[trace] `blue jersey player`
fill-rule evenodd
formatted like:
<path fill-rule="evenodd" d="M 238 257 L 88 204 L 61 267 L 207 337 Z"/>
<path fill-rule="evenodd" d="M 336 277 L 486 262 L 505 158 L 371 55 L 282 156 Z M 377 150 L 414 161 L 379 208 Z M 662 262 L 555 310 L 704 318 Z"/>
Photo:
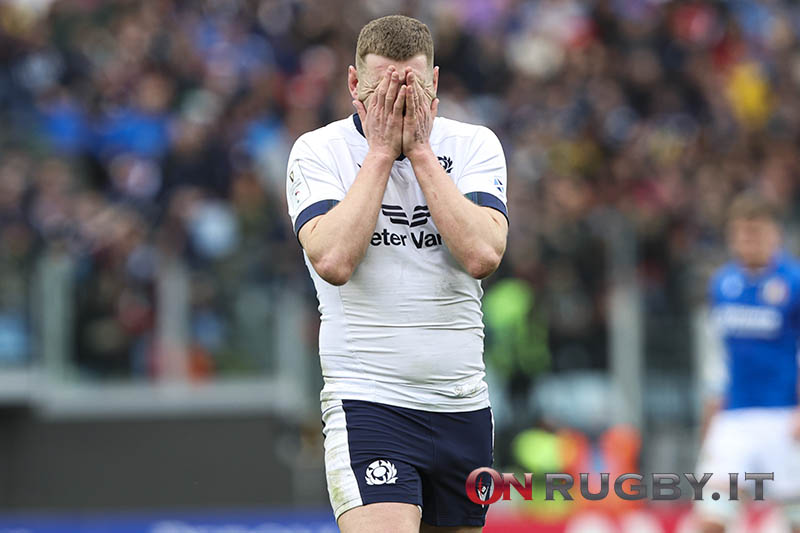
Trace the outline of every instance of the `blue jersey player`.
<path fill-rule="evenodd" d="M 719 269 L 712 279 L 709 294 L 712 311 L 712 323 L 724 356 L 726 373 L 718 394 L 707 405 L 705 424 L 706 430 L 698 467 L 698 473 L 708 472 L 715 474 L 707 484 L 705 501 L 697 503 L 703 533 L 722 533 L 737 510 L 736 503 L 725 496 L 714 502 L 709 496 L 714 490 L 726 496 L 729 489 L 729 473 L 739 473 L 741 490 L 753 486 L 752 482 L 745 483 L 743 472 L 774 473 L 774 480 L 764 482 L 766 499 L 781 503 L 793 533 L 800 533 L 800 444 L 798 440 L 798 339 L 800 335 L 800 263 L 781 250 L 781 231 L 773 207 L 758 194 L 747 192 L 736 198 L 730 209 L 728 224 L 728 242 L 734 260 Z"/>

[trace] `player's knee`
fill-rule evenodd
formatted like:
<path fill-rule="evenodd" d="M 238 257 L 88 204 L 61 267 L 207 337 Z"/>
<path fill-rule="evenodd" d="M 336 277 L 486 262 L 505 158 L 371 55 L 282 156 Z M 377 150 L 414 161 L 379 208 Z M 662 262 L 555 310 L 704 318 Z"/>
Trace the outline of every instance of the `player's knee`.
<path fill-rule="evenodd" d="M 791 529 L 792 533 L 800 533 L 800 502 L 792 502 L 783 506 L 783 513 L 787 520 L 791 525 Z"/>
<path fill-rule="evenodd" d="M 338 518 L 338 525 L 341 533 L 418 533 L 420 529 L 420 514 L 419 507 L 410 504 L 390 502 L 380 502 L 356 507 L 345 512 Z"/>
<path fill-rule="evenodd" d="M 732 501 L 728 499 L 725 490 L 719 490 L 726 496 L 717 501 L 710 499 L 705 499 L 701 501 L 695 502 L 695 511 L 699 525 L 698 531 L 702 533 L 724 533 L 726 529 L 726 524 L 730 523 L 735 517 L 738 511 L 738 505 L 736 501 Z"/>
<path fill-rule="evenodd" d="M 705 520 L 707 521 L 702 521 L 699 529 L 700 533 L 725 533 L 725 525 L 721 523 L 714 521 L 709 521 Z"/>

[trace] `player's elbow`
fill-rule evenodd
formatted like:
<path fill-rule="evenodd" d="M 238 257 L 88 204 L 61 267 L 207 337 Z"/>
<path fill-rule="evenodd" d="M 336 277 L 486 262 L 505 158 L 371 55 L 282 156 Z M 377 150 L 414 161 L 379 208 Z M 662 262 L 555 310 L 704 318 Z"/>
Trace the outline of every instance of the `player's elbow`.
<path fill-rule="evenodd" d="M 465 261 L 465 269 L 470 276 L 476 279 L 482 279 L 487 277 L 497 270 L 501 261 L 502 257 L 498 252 L 490 247 L 482 250 L 477 250 L 468 257 Z"/>
<path fill-rule="evenodd" d="M 338 257 L 334 254 L 327 254 L 312 262 L 315 270 L 320 277 L 331 285 L 340 286 L 348 282 L 354 271 L 354 267 L 344 258 Z"/>

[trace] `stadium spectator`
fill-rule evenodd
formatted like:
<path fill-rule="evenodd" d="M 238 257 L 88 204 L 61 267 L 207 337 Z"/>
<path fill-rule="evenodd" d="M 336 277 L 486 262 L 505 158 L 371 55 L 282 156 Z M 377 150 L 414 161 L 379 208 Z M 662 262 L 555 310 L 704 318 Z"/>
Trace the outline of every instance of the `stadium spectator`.
<path fill-rule="evenodd" d="M 261 283 L 290 283 L 309 291 L 282 205 L 283 172 L 290 145 L 299 134 L 352 112 L 340 75 L 352 60 L 350 44 L 364 21 L 389 12 L 406 13 L 428 22 L 436 37 L 443 116 L 484 123 L 498 133 L 507 153 L 512 186 L 509 252 L 497 278 L 516 277 L 529 281 L 548 315 L 550 349 L 554 369 L 605 367 L 606 271 L 603 232 L 610 214 L 629 222 L 638 248 L 637 262 L 649 310 L 679 312 L 701 295 L 709 269 L 723 252 L 720 230 L 725 206 L 734 193 L 751 186 L 778 203 L 791 228 L 798 224 L 795 145 L 800 134 L 797 4 L 789 2 L 668 2 L 476 1 L 403 2 L 266 0 L 119 2 L 3 2 L 0 6 L 0 139 L 2 244 L 15 250 L 2 256 L 3 316 L 25 317 L 24 300 L 5 291 L 26 265 L 52 246 L 63 246 L 80 262 L 122 277 L 122 267 L 97 264 L 106 224 L 130 236 L 116 260 L 141 256 L 134 250 L 177 251 L 212 285 L 222 278 L 212 270 L 232 257 L 245 262 Z M 196 247 L 198 217 L 174 213 L 189 190 L 203 213 L 232 221 L 227 253 L 211 258 Z M 231 291 L 216 291 L 204 323 L 223 324 Z M 4 320 L 7 339 L 26 338 L 25 319 Z M 146 333 L 142 320 L 125 343 L 138 343 Z M 134 356 L 120 358 L 125 373 L 137 373 Z M 157 312 L 158 302 L 142 295 L 148 313 Z M 98 358 L 87 367 L 100 373 Z"/>

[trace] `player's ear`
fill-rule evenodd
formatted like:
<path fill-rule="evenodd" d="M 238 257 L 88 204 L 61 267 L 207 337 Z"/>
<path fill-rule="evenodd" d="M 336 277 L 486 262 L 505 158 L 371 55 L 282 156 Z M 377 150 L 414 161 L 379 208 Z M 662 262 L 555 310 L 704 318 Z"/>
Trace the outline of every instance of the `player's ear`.
<path fill-rule="evenodd" d="M 439 71 L 439 67 L 435 66 L 433 70 L 433 90 L 434 94 L 438 94 L 438 87 Z"/>
<path fill-rule="evenodd" d="M 354 66 L 350 65 L 348 68 L 348 89 L 350 94 L 353 99 L 358 99 L 358 73 Z"/>

